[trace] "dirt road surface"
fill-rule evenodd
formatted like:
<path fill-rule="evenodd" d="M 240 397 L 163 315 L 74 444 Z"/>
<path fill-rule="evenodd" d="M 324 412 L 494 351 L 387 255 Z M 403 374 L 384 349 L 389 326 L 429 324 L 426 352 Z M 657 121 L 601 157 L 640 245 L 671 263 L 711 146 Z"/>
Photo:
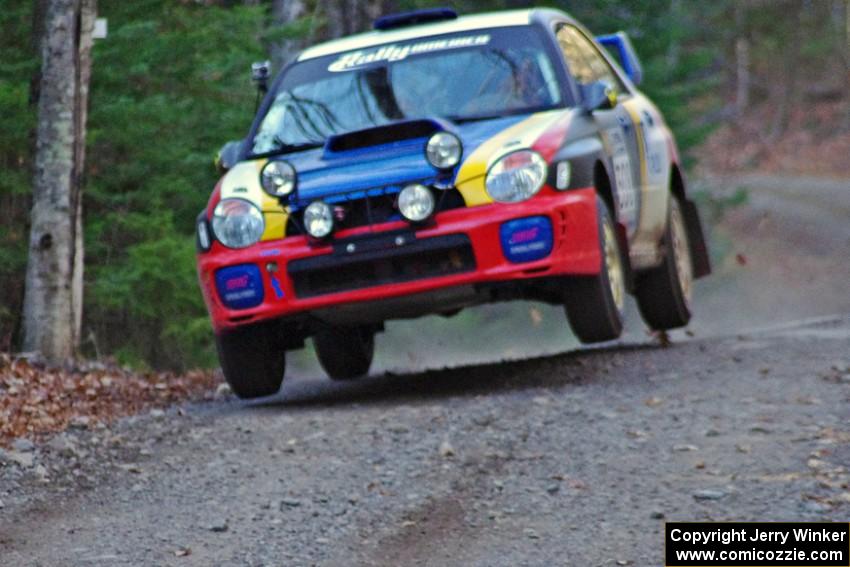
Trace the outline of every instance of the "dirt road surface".
<path fill-rule="evenodd" d="M 501 362 L 497 353 L 481 348 L 490 361 L 428 371 L 380 372 L 357 383 L 331 383 L 309 368 L 298 368 L 275 399 L 248 403 L 229 398 L 126 419 L 108 428 L 73 429 L 38 447 L 23 443 L 0 455 L 0 566 L 224 565 L 662 565 L 663 520 L 846 520 L 850 514 L 850 315 L 850 190 L 847 183 L 753 178 L 709 182 L 716 194 L 747 186 L 750 203 L 725 212 L 714 230 L 714 241 L 726 251 L 715 276 L 699 285 L 697 317 L 690 334 L 675 332 L 671 348 L 662 348 L 645 334 L 633 313 L 629 336 L 617 344 Z M 437 357 L 429 365 L 437 369 L 445 362 Z"/>

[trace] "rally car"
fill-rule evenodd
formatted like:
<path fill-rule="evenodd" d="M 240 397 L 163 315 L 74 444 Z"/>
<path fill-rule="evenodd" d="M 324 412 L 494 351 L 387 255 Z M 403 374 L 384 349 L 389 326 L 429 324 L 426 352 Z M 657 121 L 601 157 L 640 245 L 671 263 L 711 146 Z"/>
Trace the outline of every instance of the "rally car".
<path fill-rule="evenodd" d="M 332 379 L 349 379 L 367 374 L 374 354 L 374 336 L 387 320 L 434 314 L 452 315 L 468 305 L 527 298 L 564 306 L 571 329 L 582 342 L 610 341 L 622 334 L 625 294 L 633 293 L 645 322 L 654 330 L 686 326 L 691 316 L 692 281 L 711 271 L 697 209 L 689 198 L 675 140 L 658 109 L 637 89 L 642 69 L 624 33 L 595 38 L 568 14 L 548 8 L 462 16 L 449 9 L 435 9 L 381 17 L 371 32 L 309 47 L 273 81 L 244 140 L 224 146 L 219 163 L 224 173 L 197 222 L 198 272 L 225 377 L 236 394 L 247 399 L 277 393 L 284 375 L 286 350 L 301 348 L 311 336 L 321 365 Z M 265 68 L 256 67 L 261 82 Z"/>

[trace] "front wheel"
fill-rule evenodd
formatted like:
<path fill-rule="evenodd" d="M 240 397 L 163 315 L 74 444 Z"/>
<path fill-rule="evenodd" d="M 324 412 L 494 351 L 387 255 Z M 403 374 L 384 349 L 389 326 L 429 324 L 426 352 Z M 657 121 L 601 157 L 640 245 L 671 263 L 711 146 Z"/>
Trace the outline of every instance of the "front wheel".
<path fill-rule="evenodd" d="M 613 340 L 619 337 L 623 329 L 623 315 L 626 291 L 625 264 L 611 214 L 603 200 L 597 198 L 597 214 L 598 218 L 601 259 L 600 274 L 593 276 L 576 278 L 570 281 L 567 291 L 565 307 L 569 323 L 575 335 L 584 343 L 592 343 Z"/>
<path fill-rule="evenodd" d="M 329 327 L 318 332 L 313 338 L 316 353 L 320 364 L 331 379 L 338 380 L 349 380 L 366 375 L 369 371 L 374 355 L 374 331 L 363 327 Z"/>
<path fill-rule="evenodd" d="M 283 380 L 285 369 L 285 351 L 278 340 L 278 326 L 272 323 L 261 323 L 238 328 L 216 336 L 216 343 L 220 363 L 226 380 L 235 394 L 244 399 L 268 396 L 278 392 Z"/>
<path fill-rule="evenodd" d="M 636 284 L 636 300 L 642 316 L 649 327 L 655 330 L 665 330 L 686 326 L 691 318 L 691 302 L 693 279 L 693 267 L 687 229 L 678 199 L 671 196 L 668 223 L 662 242 L 665 252 L 664 260 L 660 266 L 639 275 Z"/>

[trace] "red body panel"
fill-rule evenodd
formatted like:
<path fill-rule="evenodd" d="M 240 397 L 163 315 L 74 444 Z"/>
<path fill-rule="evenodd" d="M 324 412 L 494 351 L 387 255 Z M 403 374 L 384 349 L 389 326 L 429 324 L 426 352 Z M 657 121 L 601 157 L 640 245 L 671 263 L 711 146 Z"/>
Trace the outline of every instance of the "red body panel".
<path fill-rule="evenodd" d="M 297 298 L 287 272 L 287 262 L 297 259 L 329 254 L 333 251 L 330 245 L 317 245 L 300 236 L 258 243 L 246 249 L 234 250 L 225 247 L 216 241 L 209 252 L 198 254 L 199 279 L 216 333 L 246 324 L 308 312 L 313 309 L 413 294 L 454 286 L 557 276 L 598 274 L 601 264 L 598 233 L 595 190 L 591 188 L 557 192 L 546 186 L 536 197 L 517 204 L 495 204 L 450 210 L 437 214 L 434 224 L 417 231 L 418 239 L 451 234 L 466 234 L 472 242 L 477 267 L 474 271 L 401 283 L 384 285 L 308 298 Z M 501 224 L 511 220 L 541 215 L 550 217 L 553 230 L 553 247 L 550 255 L 540 260 L 513 264 L 503 256 L 499 232 Z M 264 301 L 256 307 L 236 310 L 229 309 L 222 304 L 215 287 L 215 271 L 221 268 L 246 263 L 256 264 L 261 270 L 264 289 Z M 403 221 L 338 232 L 336 238 L 405 228 L 409 225 Z M 271 277 L 276 278 L 284 297 L 277 297 Z M 277 262 L 277 273 L 270 273 L 266 267 L 269 262 Z"/>

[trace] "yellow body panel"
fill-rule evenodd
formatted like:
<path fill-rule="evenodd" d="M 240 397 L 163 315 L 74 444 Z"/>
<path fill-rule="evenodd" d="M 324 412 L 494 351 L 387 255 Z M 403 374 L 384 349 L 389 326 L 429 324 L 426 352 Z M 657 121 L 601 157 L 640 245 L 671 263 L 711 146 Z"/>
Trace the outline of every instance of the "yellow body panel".
<path fill-rule="evenodd" d="M 288 214 L 285 212 L 264 212 L 265 224 L 265 229 L 260 241 L 280 239 L 284 238 L 285 234 L 285 229 L 288 218 Z"/>
<path fill-rule="evenodd" d="M 505 129 L 483 143 L 468 156 L 462 165 L 456 177 L 456 186 L 462 195 L 467 206 L 474 206 L 492 203 L 492 199 L 487 193 L 485 187 L 485 176 L 490 166 L 498 159 L 504 155 L 513 151 L 529 148 L 551 125 L 563 115 L 564 109 L 537 113 Z"/>
<path fill-rule="evenodd" d="M 640 125 L 641 120 L 638 108 L 636 106 L 636 100 L 632 99 L 622 103 L 623 108 L 627 111 L 631 119 L 633 126 L 635 129 L 638 147 L 638 151 L 640 164 L 640 174 L 639 187 L 645 190 L 648 181 L 647 176 L 647 169 L 645 143 L 643 136 L 643 132 Z"/>
<path fill-rule="evenodd" d="M 259 179 L 260 172 L 268 160 L 262 159 L 253 161 L 241 162 L 228 171 L 222 181 L 221 190 L 221 198 L 239 198 L 249 201 L 258 206 L 263 213 L 265 221 L 265 229 L 261 240 L 264 241 L 284 238 L 289 211 L 287 207 L 282 206 L 278 200 L 263 191 Z"/>

